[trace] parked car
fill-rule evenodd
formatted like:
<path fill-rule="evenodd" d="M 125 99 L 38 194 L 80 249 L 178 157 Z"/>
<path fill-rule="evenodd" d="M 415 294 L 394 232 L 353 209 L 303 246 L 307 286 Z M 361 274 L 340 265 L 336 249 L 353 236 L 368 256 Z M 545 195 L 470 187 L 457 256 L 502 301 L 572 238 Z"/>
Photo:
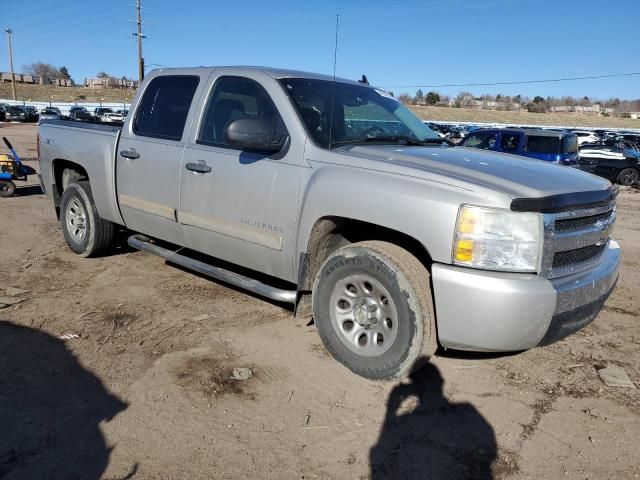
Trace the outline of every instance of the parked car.
<path fill-rule="evenodd" d="M 37 122 L 39 117 L 39 113 L 36 107 L 28 105 L 24 107 L 27 110 L 28 114 L 28 120 L 26 121 L 33 122 Z"/>
<path fill-rule="evenodd" d="M 97 107 L 99 108 L 95 108 L 93 114 L 94 120 L 99 121 L 102 117 L 104 115 L 108 113 L 113 113 L 113 109 L 106 107 Z"/>
<path fill-rule="evenodd" d="M 538 129 L 499 129 L 488 129 L 476 130 L 468 134 L 459 146 L 477 148 L 519 155 L 564 165 L 578 165 L 578 149 L 577 136 L 570 133 Z"/>
<path fill-rule="evenodd" d="M 75 106 L 70 107 L 68 115 L 70 117 L 72 116 L 74 112 L 81 110 L 83 111 L 87 111 L 86 107 L 78 106 L 77 105 Z"/>
<path fill-rule="evenodd" d="M 128 115 L 129 111 L 127 110 L 116 110 L 115 114 L 116 112 L 124 117 L 126 117 Z"/>
<path fill-rule="evenodd" d="M 599 140 L 599 136 L 593 131 L 578 130 L 574 130 L 571 132 L 577 136 L 579 145 L 596 142 Z"/>
<path fill-rule="evenodd" d="M 10 105 L 5 103 L 0 103 L 0 121 L 5 121 L 5 114 L 7 109 Z"/>
<path fill-rule="evenodd" d="M 62 118 L 62 117 L 59 110 L 52 108 L 48 107 L 43 109 L 42 109 L 39 116 L 39 120 L 58 120 Z"/>
<path fill-rule="evenodd" d="M 124 127 L 109 125 L 55 125 L 45 122 L 39 126 L 41 183 L 58 214 L 65 239 L 72 250 L 83 257 L 108 252 L 119 224 L 135 232 L 128 241 L 132 247 L 167 258 L 170 262 L 277 301 L 295 304 L 298 317 L 312 315 L 321 339 L 334 358 L 359 375 L 376 380 L 407 376 L 420 358 L 431 356 L 438 346 L 473 351 L 514 351 L 552 343 L 593 322 L 617 281 L 621 250 L 610 234 L 615 218 L 615 191 L 607 180 L 573 169 L 480 149 L 451 147 L 391 95 L 368 85 L 314 74 L 254 67 L 156 69 L 146 77 Z M 190 254 L 194 250 L 237 266 L 222 268 Z M 153 241 L 152 237 L 187 248 L 182 251 Z"/>
<path fill-rule="evenodd" d="M 610 136 L 605 139 L 595 142 L 581 145 L 580 148 L 587 147 L 602 146 L 609 147 L 613 147 L 632 150 L 636 152 L 640 152 L 640 134 L 625 133 L 623 134 L 618 133 Z"/>
<path fill-rule="evenodd" d="M 31 121 L 32 115 L 25 107 L 21 106 L 14 105 L 8 107 L 5 112 L 5 120 L 8 122 L 27 122 Z"/>
<path fill-rule="evenodd" d="M 91 122 L 93 121 L 93 115 L 83 107 L 73 107 L 70 111 L 69 118 L 74 121 Z"/>
<path fill-rule="evenodd" d="M 618 146 L 624 148 L 630 148 L 636 151 L 640 151 L 640 134 L 635 134 L 623 133 L 625 134 L 613 135 L 611 136 L 604 141 L 604 145 L 614 146 Z"/>
<path fill-rule="evenodd" d="M 613 183 L 617 183 L 621 185 L 630 186 L 636 184 L 640 178 L 640 153 L 628 148 L 622 148 L 614 146 L 598 145 L 594 145 L 580 148 L 580 169 L 597 175 L 607 179 Z"/>
<path fill-rule="evenodd" d="M 100 117 L 100 121 L 104 123 L 117 123 L 121 124 L 125 121 L 124 120 L 125 117 L 118 113 L 113 112 L 115 113 L 106 113 L 104 114 Z"/>

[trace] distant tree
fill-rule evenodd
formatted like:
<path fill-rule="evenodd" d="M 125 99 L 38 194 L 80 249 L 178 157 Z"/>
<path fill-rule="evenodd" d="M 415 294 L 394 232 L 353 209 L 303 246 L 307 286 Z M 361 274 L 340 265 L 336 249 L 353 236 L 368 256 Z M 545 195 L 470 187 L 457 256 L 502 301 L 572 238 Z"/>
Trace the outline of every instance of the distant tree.
<path fill-rule="evenodd" d="M 111 78 L 111 75 L 104 71 L 101 71 L 97 73 L 97 77 L 100 78 Z"/>
<path fill-rule="evenodd" d="M 511 111 L 513 108 L 513 101 L 511 97 L 509 96 L 505 96 L 502 100 L 503 106 L 499 107 L 507 111 Z"/>
<path fill-rule="evenodd" d="M 454 105 L 458 107 L 465 108 L 469 108 L 473 106 L 474 99 L 472 94 L 470 92 L 466 92 L 462 91 L 456 96 Z"/>
<path fill-rule="evenodd" d="M 532 102 L 531 102 L 526 105 L 527 111 L 535 113 L 547 113 L 549 106 L 548 101 L 539 96 L 535 96 Z"/>
<path fill-rule="evenodd" d="M 420 89 L 418 89 L 414 98 L 414 104 L 423 104 L 424 102 L 424 94 L 422 90 Z"/>
<path fill-rule="evenodd" d="M 434 105 L 440 101 L 440 97 L 438 93 L 431 91 L 426 94 L 425 101 L 426 105 Z"/>
<path fill-rule="evenodd" d="M 59 72 L 61 76 L 61 78 L 66 79 L 71 79 L 71 77 L 66 66 L 62 66 L 61 68 L 60 66 Z"/>
<path fill-rule="evenodd" d="M 580 101 L 580 105 L 583 106 L 590 106 L 592 103 L 588 96 L 584 96 Z"/>
<path fill-rule="evenodd" d="M 412 102 L 412 98 L 407 93 L 403 93 L 399 95 L 398 99 L 401 103 L 405 104 L 409 104 Z"/>
<path fill-rule="evenodd" d="M 43 79 L 43 83 L 50 83 L 50 81 L 61 77 L 61 73 L 54 65 L 42 62 L 37 62 L 22 66 L 23 70 L 27 73 L 33 75 L 41 77 Z"/>

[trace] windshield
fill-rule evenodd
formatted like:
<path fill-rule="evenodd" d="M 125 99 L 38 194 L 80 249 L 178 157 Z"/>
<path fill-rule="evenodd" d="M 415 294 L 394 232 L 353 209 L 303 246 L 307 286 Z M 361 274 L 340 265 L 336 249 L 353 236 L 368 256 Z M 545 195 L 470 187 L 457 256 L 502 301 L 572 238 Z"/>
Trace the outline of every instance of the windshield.
<path fill-rule="evenodd" d="M 375 141 L 385 142 L 410 141 L 420 142 L 441 139 L 409 110 L 387 93 L 367 86 L 335 82 L 322 80 L 298 78 L 287 78 L 279 81 L 290 96 L 309 134 L 318 145 L 324 148 L 341 144 Z M 330 117 L 333 109 L 333 130 L 330 134 L 331 124 Z"/>

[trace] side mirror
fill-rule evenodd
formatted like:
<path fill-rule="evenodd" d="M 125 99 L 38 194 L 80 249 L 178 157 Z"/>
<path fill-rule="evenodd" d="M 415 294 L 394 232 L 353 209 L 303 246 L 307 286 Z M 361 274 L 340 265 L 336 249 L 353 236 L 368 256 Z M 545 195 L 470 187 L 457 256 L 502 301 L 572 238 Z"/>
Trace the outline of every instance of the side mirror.
<path fill-rule="evenodd" d="M 268 152 L 278 152 L 283 148 L 286 142 L 287 136 L 276 133 L 276 125 L 266 119 L 249 118 L 235 120 L 228 125 L 225 131 L 225 138 L 230 145 L 244 149 Z"/>

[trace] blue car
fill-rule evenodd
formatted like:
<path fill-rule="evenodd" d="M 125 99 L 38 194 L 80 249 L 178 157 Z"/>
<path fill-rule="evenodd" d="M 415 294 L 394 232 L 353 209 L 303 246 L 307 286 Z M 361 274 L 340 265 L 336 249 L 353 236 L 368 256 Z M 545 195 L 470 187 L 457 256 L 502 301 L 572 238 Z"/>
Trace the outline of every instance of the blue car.
<path fill-rule="evenodd" d="M 476 130 L 468 134 L 460 144 L 461 146 L 491 150 L 518 155 L 568 166 L 577 166 L 579 158 L 577 136 L 571 133 L 551 130 L 514 128 L 500 129 L 496 128 Z"/>

